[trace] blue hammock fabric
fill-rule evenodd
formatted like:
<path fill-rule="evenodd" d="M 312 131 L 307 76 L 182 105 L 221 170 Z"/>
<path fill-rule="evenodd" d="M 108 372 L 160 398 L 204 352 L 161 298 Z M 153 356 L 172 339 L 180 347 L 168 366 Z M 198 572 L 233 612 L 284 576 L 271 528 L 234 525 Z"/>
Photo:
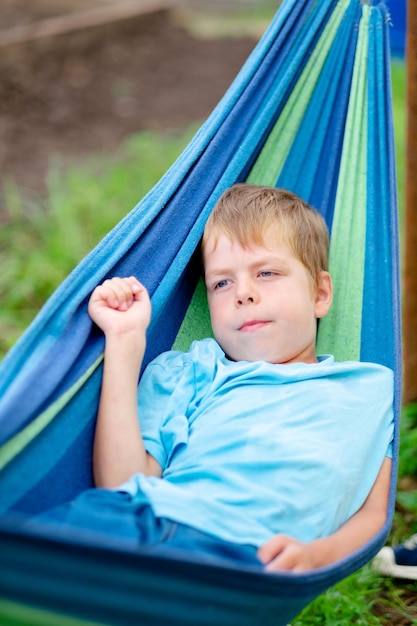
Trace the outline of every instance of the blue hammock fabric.
<path fill-rule="evenodd" d="M 0 598 L 78 617 L 80 625 L 86 619 L 115 624 L 161 623 L 180 624 L 286 624 L 312 599 L 368 561 L 386 541 L 393 515 L 398 451 L 398 423 L 401 389 L 401 339 L 396 182 L 390 85 L 389 16 L 383 1 L 364 3 L 359 0 L 284 0 L 272 23 L 215 110 L 167 174 L 106 238 L 87 256 L 55 292 L 18 343 L 0 364 Z M 66 539 L 14 530 L 14 515 L 32 515 L 70 499 L 92 484 L 92 445 L 100 386 L 103 339 L 88 317 L 87 302 L 95 285 L 114 275 L 137 275 L 150 291 L 153 309 L 145 363 L 172 346 L 187 348 L 194 336 L 194 328 L 205 334 L 200 313 L 192 315 L 199 298 L 197 249 L 206 220 L 219 196 L 229 185 L 244 181 L 285 187 L 299 194 L 323 213 L 331 232 L 331 269 L 337 288 L 332 313 L 319 326 L 319 351 L 333 352 L 338 359 L 372 360 L 391 367 L 395 373 L 396 439 L 388 520 L 383 530 L 362 549 L 329 567 L 307 573 L 266 575 L 248 566 L 203 565 L 194 555 L 167 553 L 166 558 L 129 554 L 114 540 L 85 542 L 73 536 Z"/>

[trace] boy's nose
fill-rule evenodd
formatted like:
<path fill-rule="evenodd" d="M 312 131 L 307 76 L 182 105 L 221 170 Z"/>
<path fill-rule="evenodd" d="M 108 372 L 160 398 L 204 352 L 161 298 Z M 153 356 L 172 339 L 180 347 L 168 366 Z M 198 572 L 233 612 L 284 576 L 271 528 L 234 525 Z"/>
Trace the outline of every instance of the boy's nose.
<path fill-rule="evenodd" d="M 256 290 L 253 286 L 247 285 L 241 285 L 238 289 L 236 295 L 236 304 L 239 306 L 250 304 L 254 304 L 257 300 L 257 295 Z"/>
<path fill-rule="evenodd" d="M 249 296 L 249 295 L 247 296 L 242 296 L 237 298 L 237 303 L 238 305 L 242 305 L 247 304 L 254 303 L 255 300 L 253 296 Z"/>

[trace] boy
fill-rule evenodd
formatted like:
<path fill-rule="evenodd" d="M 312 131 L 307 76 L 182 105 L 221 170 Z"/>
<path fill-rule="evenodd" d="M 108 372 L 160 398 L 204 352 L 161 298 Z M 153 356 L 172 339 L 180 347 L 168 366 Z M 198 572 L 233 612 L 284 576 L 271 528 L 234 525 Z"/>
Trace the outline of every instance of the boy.
<path fill-rule="evenodd" d="M 188 353 L 167 352 L 148 365 L 137 391 L 137 382 L 144 353 L 151 308 L 147 290 L 134 278 L 113 278 L 95 289 L 89 303 L 90 317 L 103 330 L 106 339 L 102 387 L 94 447 L 94 476 L 97 489 L 82 494 L 62 517 L 70 524 L 108 532 L 108 523 L 116 533 L 148 546 L 169 540 L 169 545 L 263 565 L 269 570 L 299 571 L 323 566 L 350 553 L 371 538 L 385 523 L 391 463 L 387 453 L 392 437 L 392 372 L 379 365 L 356 363 L 335 363 L 332 357 L 316 357 L 315 348 L 317 320 L 327 314 L 332 300 L 332 283 L 327 268 L 328 234 L 322 217 L 294 194 L 280 189 L 239 184 L 224 192 L 207 223 L 202 244 L 204 272 L 214 338 L 193 343 Z"/>

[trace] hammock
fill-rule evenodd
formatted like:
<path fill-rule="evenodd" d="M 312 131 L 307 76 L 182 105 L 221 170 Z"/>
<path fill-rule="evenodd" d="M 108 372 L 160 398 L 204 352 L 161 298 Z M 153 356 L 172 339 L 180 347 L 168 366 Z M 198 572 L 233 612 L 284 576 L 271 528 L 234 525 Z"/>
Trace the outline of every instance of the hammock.
<path fill-rule="evenodd" d="M 90 620 L 107 624 L 286 624 L 311 600 L 367 562 L 385 543 L 393 516 L 398 445 L 396 440 L 388 520 L 382 531 L 363 548 L 331 566 L 304 573 L 263 574 L 248 566 L 203 565 L 191 554 L 167 554 L 163 558 L 129 553 L 115 541 L 89 541 L 18 531 L 12 526 L 15 514 L 31 515 L 70 499 L 92 484 L 92 444 L 100 383 L 103 339 L 88 317 L 87 304 L 92 289 L 109 276 L 136 274 L 149 290 L 154 308 L 145 363 L 172 346 L 186 350 L 192 340 L 210 335 L 204 292 L 199 281 L 195 252 L 207 217 L 221 193 L 232 184 L 243 181 L 286 187 L 306 199 L 324 215 L 331 232 L 330 266 L 337 292 L 331 313 L 320 323 L 318 349 L 338 358 L 379 362 L 395 370 L 395 411 L 398 429 L 401 372 L 397 210 L 391 111 L 388 15 L 384 3 L 355 0 L 284 0 L 271 25 L 223 98 L 171 169 L 125 219 L 87 256 L 58 289 L 0 366 L 0 599 L 4 621 L 28 606 L 52 613 L 51 623 L 59 623 L 57 613 L 75 617 L 78 625 Z"/>

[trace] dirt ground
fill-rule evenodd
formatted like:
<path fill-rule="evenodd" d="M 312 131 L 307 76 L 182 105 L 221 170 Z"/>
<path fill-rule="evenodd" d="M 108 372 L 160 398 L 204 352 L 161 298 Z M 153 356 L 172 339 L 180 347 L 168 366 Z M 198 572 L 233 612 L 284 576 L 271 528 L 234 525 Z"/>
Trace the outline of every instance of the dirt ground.
<path fill-rule="evenodd" d="M 45 174 L 50 160 L 56 153 L 67 159 L 74 159 L 88 153 L 109 150 L 127 136 L 143 129 L 178 128 L 208 115 L 226 90 L 256 42 L 250 38 L 208 40 L 195 38 L 179 25 L 169 10 L 160 11 L 107 25 L 12 46 L 0 46 L 0 179 L 12 176 L 19 186 L 38 193 L 44 190 Z M 39 0 L 26 3 L 21 0 L 6 0 L 0 11 L 0 33 L 16 25 L 29 23 L 49 16 L 57 3 Z"/>

